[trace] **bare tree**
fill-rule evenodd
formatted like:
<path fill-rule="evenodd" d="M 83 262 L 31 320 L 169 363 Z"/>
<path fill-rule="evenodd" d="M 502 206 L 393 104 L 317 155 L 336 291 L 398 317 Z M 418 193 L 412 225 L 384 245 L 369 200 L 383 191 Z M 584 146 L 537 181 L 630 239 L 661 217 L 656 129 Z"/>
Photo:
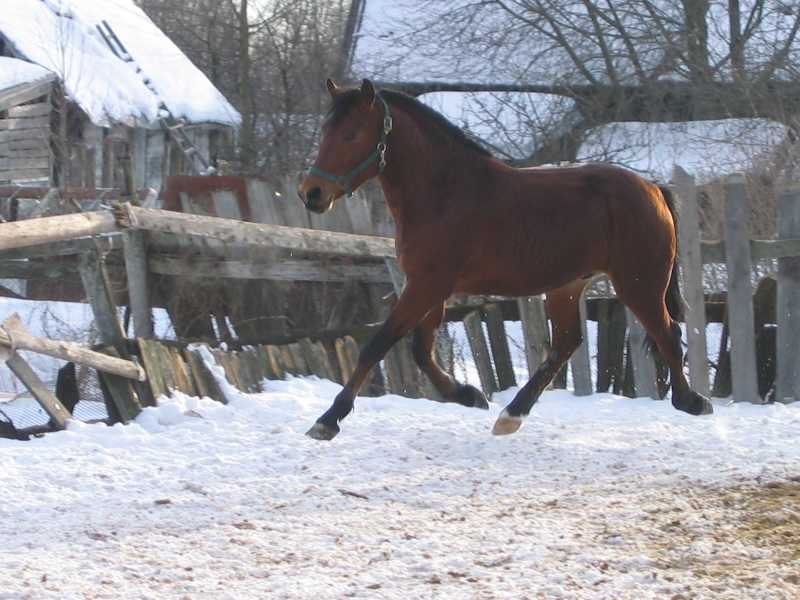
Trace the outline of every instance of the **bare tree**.
<path fill-rule="evenodd" d="M 388 43 L 421 56 L 437 56 L 451 66 L 450 73 L 468 72 L 477 61 L 480 73 L 492 73 L 493 77 L 467 80 L 437 76 L 434 80 L 392 81 L 414 94 L 441 91 L 529 92 L 559 96 L 570 101 L 553 104 L 554 109 L 546 118 L 550 134 L 542 130 L 536 145 L 525 161 L 529 164 L 574 159 L 587 131 L 609 122 L 674 122 L 734 118 L 765 118 L 782 123 L 795 136 L 800 105 L 800 45 L 797 38 L 800 27 L 800 4 L 795 0 L 683 0 L 679 3 L 656 0 L 464 0 L 443 11 L 440 3 L 428 2 Z M 396 71 L 402 62 L 400 49 L 386 57 L 385 72 Z M 424 24 L 419 23 L 419 13 L 432 15 Z"/>

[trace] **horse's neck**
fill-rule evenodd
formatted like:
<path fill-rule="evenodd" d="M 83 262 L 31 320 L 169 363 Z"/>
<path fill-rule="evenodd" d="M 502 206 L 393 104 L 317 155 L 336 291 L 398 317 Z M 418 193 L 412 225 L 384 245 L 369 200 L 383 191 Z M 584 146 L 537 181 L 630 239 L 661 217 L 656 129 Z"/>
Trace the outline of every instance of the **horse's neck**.
<path fill-rule="evenodd" d="M 421 128 L 417 121 L 401 111 L 394 109 L 394 127 L 388 141 L 387 164 L 385 171 L 379 179 L 389 208 L 397 224 L 398 236 L 419 224 L 429 222 L 444 210 L 446 202 L 453 202 L 458 191 L 454 187 L 459 178 L 453 176 L 451 163 L 448 157 L 452 150 L 443 148 L 440 140 L 435 140 Z"/>

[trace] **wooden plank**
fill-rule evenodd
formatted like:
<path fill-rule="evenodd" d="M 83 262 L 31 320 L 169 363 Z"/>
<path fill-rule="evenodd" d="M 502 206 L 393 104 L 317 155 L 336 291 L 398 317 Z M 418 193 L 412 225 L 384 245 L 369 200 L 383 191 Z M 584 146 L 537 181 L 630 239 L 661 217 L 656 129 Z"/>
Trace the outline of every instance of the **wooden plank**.
<path fill-rule="evenodd" d="M 12 118 L 0 119 L 0 131 L 15 131 L 35 129 L 46 129 L 50 127 L 50 120 L 48 116 L 38 116 L 40 117 L 20 118 Z"/>
<path fill-rule="evenodd" d="M 138 338 L 149 338 L 154 337 L 154 330 L 149 292 L 147 250 L 143 231 L 125 231 L 123 235 L 123 248 L 128 289 L 128 295 L 133 319 L 134 335 Z"/>
<path fill-rule="evenodd" d="M 644 328 L 632 312 L 626 308 L 629 336 L 630 362 L 633 368 L 634 386 L 635 397 L 649 397 L 655 399 L 659 399 L 656 381 L 656 370 L 653 358 L 645 346 L 646 332 Z"/>
<path fill-rule="evenodd" d="M 31 129 L 24 129 L 6 130 L 0 129 L 0 143 L 9 143 L 27 141 L 34 141 L 39 144 L 49 144 L 51 136 L 51 132 L 49 128 Z"/>
<path fill-rule="evenodd" d="M 49 116 L 53 110 L 52 104 L 48 102 L 39 102 L 41 103 L 30 104 L 19 106 L 15 106 L 8 109 L 8 114 L 9 118 L 24 118 L 45 116 Z"/>
<path fill-rule="evenodd" d="M 499 388 L 501 390 L 516 386 L 516 380 L 504 325 L 502 312 L 497 304 L 487 304 L 484 308 L 484 313 L 486 317 L 488 335 Z"/>
<path fill-rule="evenodd" d="M 16 155 L 5 158 L 0 158 L 0 170 L 13 172 L 20 171 L 42 170 L 49 169 L 50 165 L 50 160 L 49 156 L 38 157 L 34 158 L 23 158 Z"/>
<path fill-rule="evenodd" d="M 597 392 L 605 392 L 610 390 L 616 394 L 621 394 L 624 379 L 625 340 L 627 327 L 625 307 L 617 301 L 608 301 L 601 304 L 605 307 L 604 316 L 601 321 L 600 305 L 598 308 L 598 367 Z"/>
<path fill-rule="evenodd" d="M 541 364 L 546 359 L 550 349 L 550 331 L 543 298 L 538 296 L 518 298 L 517 302 L 525 344 L 525 351 L 529 374 L 531 378 Z"/>
<path fill-rule="evenodd" d="M 777 325 L 777 341 L 776 345 L 777 365 L 775 386 L 776 390 L 775 400 L 784 403 L 800 400 L 800 353 L 797 346 L 800 335 L 800 257 L 779 258 L 777 280 L 778 284 L 776 313 Z M 778 238 L 800 237 L 800 188 L 796 187 L 780 193 L 778 200 L 777 221 Z"/>
<path fill-rule="evenodd" d="M 211 398 L 222 403 L 228 403 L 213 374 L 203 359 L 199 350 L 188 349 L 183 352 L 190 369 L 198 395 Z"/>
<path fill-rule="evenodd" d="M 730 326 L 733 399 L 737 401 L 761 402 L 757 387 L 753 306 L 752 301 L 753 292 L 751 283 L 752 263 L 747 229 L 748 215 L 744 177 L 740 175 L 731 175 L 726 182 L 725 223 L 726 249 L 727 259 L 729 322 Z"/>
<path fill-rule="evenodd" d="M 79 257 L 79 270 L 84 289 L 92 308 L 97 328 L 104 343 L 114 347 L 121 358 L 129 358 L 126 341 L 117 313 L 117 309 L 110 291 L 107 275 L 96 251 L 88 251 Z M 115 375 L 107 374 L 104 379 L 120 416 L 125 422 L 133 418 L 140 412 L 141 408 L 138 394 L 129 382 Z"/>
<path fill-rule="evenodd" d="M 4 111 L 10 108 L 46 95 L 50 93 L 52 89 L 53 83 L 58 77 L 54 74 L 49 74 L 34 82 L 22 83 L 0 91 L 0 111 Z"/>
<path fill-rule="evenodd" d="M 25 247 L 44 244 L 72 239 L 78 237 L 97 235 L 116 231 L 116 224 L 113 213 L 107 211 L 90 212 L 39 218 L 33 224 L 31 220 L 5 223 L 0 223 L 0 250 Z"/>
<path fill-rule="evenodd" d="M 482 320 L 479 311 L 473 311 L 464 317 L 463 322 L 465 328 L 468 341 L 479 376 L 482 389 L 488 398 L 497 390 L 497 386 L 494 373 L 491 362 L 488 347 L 482 326 Z"/>
<path fill-rule="evenodd" d="M 680 212 L 678 230 L 679 235 L 678 246 L 683 283 L 681 287 L 686 302 L 685 317 L 687 334 L 690 381 L 694 390 L 707 397 L 709 390 L 705 304 L 699 220 L 699 212 L 697 204 L 697 193 L 694 178 L 677 165 L 673 173 L 673 179 L 680 202 Z"/>
<path fill-rule="evenodd" d="M 113 357 L 91 350 L 77 343 L 66 341 L 56 341 L 32 335 L 25 327 L 17 312 L 5 319 L 0 327 L 0 345 L 31 351 L 68 361 L 89 366 L 93 368 L 139 381 L 145 381 L 146 375 L 143 369 L 134 362 Z"/>
<path fill-rule="evenodd" d="M 384 262 L 397 297 L 401 295 L 406 283 L 405 275 L 401 269 L 395 257 L 388 257 Z"/>
<path fill-rule="evenodd" d="M 299 341 L 304 358 L 309 370 L 310 374 L 323 378 L 334 380 L 328 364 L 327 352 L 325 350 L 324 345 L 315 343 L 308 338 L 304 338 Z"/>
<path fill-rule="evenodd" d="M 190 369 L 179 348 L 172 346 L 164 346 L 171 358 L 170 363 L 173 373 L 173 375 L 177 389 L 187 395 L 192 396 L 197 395 L 197 390 Z"/>
<path fill-rule="evenodd" d="M 37 147 L 14 150 L 10 148 L 11 144 L 0 144 L 0 167 L 11 170 L 13 167 L 8 164 L 8 159 L 25 159 L 46 160 L 48 163 L 40 168 L 49 167 L 51 155 L 49 149 L 42 144 Z"/>
<path fill-rule="evenodd" d="M 67 422 L 71 419 L 71 415 L 55 395 L 43 382 L 23 358 L 14 351 L 6 360 L 7 366 L 20 380 L 36 399 L 51 419 L 52 426 L 59 431 L 66 428 Z"/>
<path fill-rule="evenodd" d="M 355 369 L 357 362 L 357 347 L 356 352 L 352 352 L 346 341 L 346 338 L 337 338 L 334 343 L 337 358 L 339 364 L 339 368 L 342 378 L 340 383 L 344 384 L 348 381 Z"/>
<path fill-rule="evenodd" d="M 287 345 L 287 349 L 291 356 L 296 370 L 295 375 L 306 375 L 310 373 L 306 360 L 301 347 L 299 343 L 295 342 Z"/>
<path fill-rule="evenodd" d="M 212 277 L 255 280 L 342 282 L 357 281 L 375 283 L 389 283 L 390 279 L 384 264 L 336 264 L 321 260 L 307 259 L 281 259 L 277 262 L 268 264 L 242 260 L 208 260 L 201 258 L 168 256 L 151 254 L 148 259 L 149 270 L 156 274 L 201 279 Z"/>
<path fill-rule="evenodd" d="M 251 223 L 211 217 L 184 214 L 168 211 L 136 207 L 124 202 L 118 213 L 120 225 L 125 227 L 185 235 L 198 235 L 229 243 L 240 243 L 298 251 L 304 251 L 325 254 L 395 258 L 395 242 L 385 238 L 311 230 L 275 225 Z"/>
<path fill-rule="evenodd" d="M 286 371 L 282 361 L 282 356 L 279 347 L 272 345 L 268 345 L 264 347 L 269 358 L 270 369 L 274 374 L 277 379 L 285 379 Z"/>
<path fill-rule="evenodd" d="M 587 337 L 586 316 L 586 299 L 582 293 L 579 303 L 580 311 L 580 322 L 582 333 L 582 342 L 570 358 L 570 367 L 572 372 L 574 392 L 575 396 L 586 396 L 591 395 L 593 391 L 589 350 L 589 346 Z"/>
<path fill-rule="evenodd" d="M 15 152 L 36 151 L 49 155 L 50 151 L 50 147 L 46 138 L 35 138 L 25 137 L 25 139 L 0 141 L 0 155 L 5 156 Z"/>
<path fill-rule="evenodd" d="M 96 251 L 88 251 L 79 257 L 79 269 L 86 294 L 92 306 L 96 324 L 102 340 L 107 344 L 113 345 L 123 356 L 126 351 L 126 340 L 117 313 L 117 309 L 109 292 L 110 287 L 99 256 Z M 0 231 L 4 225 L 14 225 L 12 223 L 0 225 Z M 44 217 L 38 221 L 45 221 Z"/>
<path fill-rule="evenodd" d="M 49 181 L 50 177 L 50 168 L 41 168 L 39 169 L 24 169 L 0 170 L 0 181 L 19 182 L 32 182 L 43 183 Z"/>

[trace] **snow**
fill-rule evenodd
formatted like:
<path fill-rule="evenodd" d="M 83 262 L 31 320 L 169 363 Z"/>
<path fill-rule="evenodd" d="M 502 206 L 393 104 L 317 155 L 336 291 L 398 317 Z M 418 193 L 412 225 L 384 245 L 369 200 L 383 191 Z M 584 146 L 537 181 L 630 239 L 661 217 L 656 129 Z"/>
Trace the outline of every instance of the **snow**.
<path fill-rule="evenodd" d="M 57 74 L 64 82 L 69 95 L 85 110 L 95 124 L 105 126 L 118 122 L 153 126 L 157 124 L 159 99 L 146 86 L 141 75 L 136 73 L 135 67 L 118 59 L 106 44 L 96 28 L 103 20 L 107 21 L 176 117 L 183 117 L 194 123 L 210 122 L 234 126 L 239 124 L 240 116 L 215 87 L 131 0 L 107 0 L 100 2 L 89 0 L 3 0 L 3 8 L 0 12 L 0 30 L 10 41 L 20 56 Z"/>
<path fill-rule="evenodd" d="M 340 386 L 313 378 L 269 382 L 264 394 L 231 396 L 229 405 L 178 395 L 144 411 L 134 424 L 110 426 L 74 423 L 65 431 L 29 442 L 0 441 L 0 566 L 0 598 L 411 598 L 658 598 L 662 597 L 793 598 L 800 592 L 791 542 L 769 543 L 772 534 L 799 524 L 796 503 L 777 501 L 763 514 L 749 503 L 797 489 L 800 405 L 717 405 L 714 416 L 695 418 L 673 410 L 668 403 L 600 394 L 580 399 L 565 391 L 546 392 L 519 434 L 505 438 L 491 437 L 489 427 L 514 390 L 498 394 L 489 412 L 401 397 L 359 398 L 339 437 L 329 444 L 312 441 L 302 433 L 329 404 Z M 768 528 L 751 535 L 753 526 L 767 518 Z"/>
<path fill-rule="evenodd" d="M 4 90 L 20 84 L 31 83 L 41 79 L 45 78 L 51 74 L 47 69 L 31 63 L 16 59 L 0 56 L 0 90 Z"/>

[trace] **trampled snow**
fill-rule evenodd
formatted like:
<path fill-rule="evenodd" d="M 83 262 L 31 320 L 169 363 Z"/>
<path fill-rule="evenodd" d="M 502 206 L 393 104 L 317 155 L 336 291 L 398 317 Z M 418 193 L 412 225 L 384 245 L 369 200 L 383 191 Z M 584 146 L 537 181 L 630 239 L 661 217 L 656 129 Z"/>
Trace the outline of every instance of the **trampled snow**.
<path fill-rule="evenodd" d="M 106 126 L 115 122 L 146 125 L 157 123 L 159 97 L 164 100 L 176 117 L 184 117 L 194 123 L 210 122 L 236 126 L 240 121 L 240 116 L 208 79 L 149 18 L 132 0 L 3 0 L 0 12 L 0 31 L 9 39 L 18 54 L 56 74 L 63 80 L 68 93 L 90 117 L 95 124 Z M 159 93 L 158 97 L 151 92 L 133 66 L 124 62 L 112 52 L 97 29 L 105 19 Z"/>
<path fill-rule="evenodd" d="M 75 423 L 66 431 L 29 442 L 0 441 L 0 599 L 43 598 L 403 598 L 796 598 L 800 592 L 797 563 L 800 534 L 797 432 L 800 428 L 800 405 L 717 405 L 714 416 L 695 418 L 672 409 L 669 403 L 599 394 L 580 399 L 565 391 L 546 392 L 520 433 L 503 439 L 490 436 L 491 424 L 514 390 L 498 394 L 489 412 L 401 397 L 361 398 L 333 443 L 314 442 L 302 435 L 341 387 L 315 378 L 268 382 L 266 392 L 252 396 L 232 392 L 229 405 L 178 395 L 144 411 L 133 424 L 110 426 Z"/>

